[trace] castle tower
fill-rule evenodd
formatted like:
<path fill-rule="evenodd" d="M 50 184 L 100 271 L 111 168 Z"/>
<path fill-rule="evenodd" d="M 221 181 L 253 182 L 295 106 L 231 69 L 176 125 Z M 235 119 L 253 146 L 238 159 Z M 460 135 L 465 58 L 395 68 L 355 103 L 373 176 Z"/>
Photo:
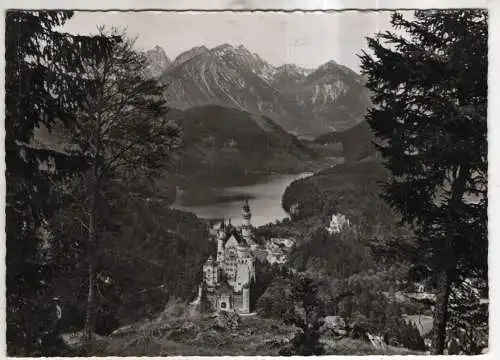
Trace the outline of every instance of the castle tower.
<path fill-rule="evenodd" d="M 220 265 L 224 260 L 224 241 L 227 235 L 224 220 L 223 220 L 217 233 L 217 261 Z"/>
<path fill-rule="evenodd" d="M 207 260 L 203 266 L 203 278 L 206 285 L 211 287 L 215 286 L 218 282 L 218 268 L 214 262 L 212 256 L 210 255 Z"/>
<path fill-rule="evenodd" d="M 249 257 L 249 253 L 248 255 L 249 250 L 248 246 L 246 244 L 242 243 L 239 243 L 237 247 L 237 254 L 239 262 L 243 262 L 245 258 Z"/>
<path fill-rule="evenodd" d="M 251 225 L 250 221 L 251 217 L 251 214 L 249 205 L 248 200 L 245 200 L 242 210 L 243 224 L 249 226 Z"/>
<path fill-rule="evenodd" d="M 197 305 L 197 310 L 201 313 L 206 313 L 211 311 L 212 307 L 211 301 L 207 296 L 206 288 L 204 283 L 203 282 L 199 285 L 198 292 L 198 296 L 194 303 Z"/>
<path fill-rule="evenodd" d="M 198 291 L 198 298 L 201 302 L 201 300 L 203 296 L 203 285 L 201 284 L 203 284 L 202 282 L 199 286 Z"/>
<path fill-rule="evenodd" d="M 247 263 L 250 275 L 250 279 L 254 281 L 256 280 L 255 262 L 255 259 L 252 257 L 250 257 L 247 261 Z"/>
<path fill-rule="evenodd" d="M 242 215 L 243 223 L 241 228 L 242 230 L 242 235 L 245 240 L 249 243 L 251 242 L 251 214 L 249 205 L 247 200 L 246 199 L 242 209 Z"/>
<path fill-rule="evenodd" d="M 204 312 L 204 307 L 203 290 L 203 282 L 199 284 L 198 290 L 198 294 L 197 298 L 194 303 L 196 304 L 200 313 Z"/>
<path fill-rule="evenodd" d="M 250 289 L 247 283 L 243 288 L 242 293 L 242 303 L 241 312 L 244 313 L 250 313 Z"/>

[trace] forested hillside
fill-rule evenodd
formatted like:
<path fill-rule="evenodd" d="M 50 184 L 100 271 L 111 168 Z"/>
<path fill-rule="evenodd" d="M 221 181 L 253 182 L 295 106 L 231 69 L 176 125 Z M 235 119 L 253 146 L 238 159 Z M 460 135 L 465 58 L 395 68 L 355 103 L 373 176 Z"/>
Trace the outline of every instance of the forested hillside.
<path fill-rule="evenodd" d="M 293 237 L 298 242 L 289 255 L 287 266 L 296 271 L 305 273 L 317 282 L 321 306 L 325 315 L 342 317 L 349 326 L 373 333 L 385 334 L 391 343 L 417 350 L 424 350 L 424 333 L 419 334 L 413 324 L 406 322 L 405 316 L 414 314 L 429 315 L 431 309 L 417 302 L 400 302 L 392 294 L 399 291 L 413 291 L 414 283 L 408 276 L 409 262 L 384 259 L 376 251 L 376 244 L 394 241 L 409 244 L 413 243 L 413 232 L 408 228 L 400 225 L 400 218 L 381 198 L 380 183 L 388 178 L 389 174 L 378 161 L 341 164 L 307 178 L 296 181 L 287 188 L 283 197 L 283 207 L 290 212 L 291 220 L 258 229 L 263 236 Z M 290 287 L 293 282 L 290 276 L 274 269 L 272 278 L 258 303 L 260 311 L 264 316 L 281 317 L 287 313 L 287 301 L 291 301 Z M 338 235 L 327 231 L 332 214 L 344 214 L 350 221 L 350 226 Z"/>
<path fill-rule="evenodd" d="M 101 220 L 100 249 L 96 258 L 96 272 L 98 295 L 96 301 L 97 316 L 96 333 L 100 335 L 106 335 L 117 328 L 156 314 L 161 311 L 169 299 L 176 298 L 190 299 L 195 296 L 198 283 L 201 277 L 201 266 L 212 249 L 207 239 L 208 235 L 206 225 L 192 214 L 169 209 L 165 201 L 150 201 L 139 195 L 109 190 L 110 203 L 103 205 L 107 216 Z M 87 294 L 85 287 L 86 269 L 81 266 L 85 257 L 84 249 L 85 239 L 83 226 L 79 220 L 84 216 L 78 208 L 69 207 L 56 214 L 49 225 L 52 230 L 50 236 L 56 244 L 50 250 L 50 262 L 58 269 L 54 283 L 56 289 L 55 293 L 68 316 L 62 325 L 62 329 L 66 332 L 76 331 L 82 328 L 84 324 L 86 298 Z"/>
<path fill-rule="evenodd" d="M 293 219 L 300 219 L 315 215 L 323 215 L 327 216 L 333 212 L 341 212 L 351 218 L 357 223 L 373 224 L 390 222 L 394 220 L 388 206 L 380 197 L 380 182 L 386 179 L 388 175 L 381 163 L 376 161 L 363 162 L 339 164 L 332 168 L 318 172 L 314 176 L 296 181 L 287 188 L 283 196 L 283 208 L 290 213 Z"/>
<path fill-rule="evenodd" d="M 8 11 L 6 15 L 5 137 L 6 185 L 6 343 L 8 356 L 27 357 L 122 355 L 260 355 L 401 354 L 429 352 L 433 354 L 479 354 L 487 351 L 489 330 L 487 78 L 488 58 L 488 13 L 484 10 L 416 10 L 410 20 L 394 11 L 389 25 L 398 32 L 375 33 L 359 53 L 361 75 L 330 59 L 314 70 L 290 64 L 275 67 L 242 46 L 193 47 L 171 61 L 160 46 L 144 52 L 124 30 L 102 27 L 87 35 L 64 33 L 64 26 L 75 14 L 71 11 Z M 201 216 L 172 209 L 187 198 L 187 207 Z M 216 230 L 212 219 L 222 217 L 229 223 Z M 243 226 L 231 225 L 230 216 L 243 217 Z M 246 200 L 243 208 L 233 200 L 253 199 L 252 212 Z M 287 184 L 281 199 L 282 209 L 273 207 Z M 204 262 L 217 252 L 217 261 Z"/>
<path fill-rule="evenodd" d="M 360 123 L 347 130 L 340 132 L 332 132 L 321 135 L 316 138 L 314 142 L 325 146 L 337 144 L 341 144 L 342 148 L 340 152 L 344 158 L 346 162 L 355 162 L 371 156 L 375 155 L 375 148 L 372 143 L 375 139 L 369 125 L 365 122 Z"/>
<path fill-rule="evenodd" d="M 160 188 L 172 198 L 172 191 L 178 187 L 183 190 L 184 201 L 189 202 L 191 198 L 197 201 L 211 201 L 212 188 L 219 187 L 252 184 L 261 177 L 271 174 L 294 174 L 315 171 L 331 164 L 333 160 L 322 157 L 318 150 L 312 149 L 292 135 L 286 132 L 272 120 L 262 115 L 254 115 L 249 112 L 217 105 L 204 105 L 182 110 L 172 109 L 168 118 L 177 123 L 183 134 L 183 143 L 177 154 L 177 160 L 164 175 L 159 177 Z"/>
<path fill-rule="evenodd" d="M 181 174 L 197 176 L 229 171 L 244 173 L 260 172 L 269 173 L 295 173 L 319 167 L 320 159 L 294 136 L 289 134 L 270 119 L 260 115 L 254 115 L 248 112 L 215 105 L 193 107 L 183 111 L 174 111 L 169 115 L 176 119 L 183 132 L 183 148 L 178 170 Z"/>

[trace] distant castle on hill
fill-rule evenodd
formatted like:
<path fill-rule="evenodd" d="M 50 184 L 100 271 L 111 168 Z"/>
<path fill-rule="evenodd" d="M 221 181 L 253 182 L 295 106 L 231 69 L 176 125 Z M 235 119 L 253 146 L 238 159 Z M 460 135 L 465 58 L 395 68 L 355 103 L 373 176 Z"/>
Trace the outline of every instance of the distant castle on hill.
<path fill-rule="evenodd" d="M 211 254 L 203 265 L 203 280 L 199 287 L 198 298 L 194 301 L 203 309 L 208 309 L 219 311 L 235 311 L 243 314 L 252 312 L 251 296 L 252 286 L 255 281 L 255 257 L 253 253 L 257 246 L 254 240 L 253 229 L 251 223 L 251 214 L 249 204 L 245 201 L 242 211 L 243 224 L 237 228 L 223 220 L 216 234 L 217 246 L 216 260 Z"/>

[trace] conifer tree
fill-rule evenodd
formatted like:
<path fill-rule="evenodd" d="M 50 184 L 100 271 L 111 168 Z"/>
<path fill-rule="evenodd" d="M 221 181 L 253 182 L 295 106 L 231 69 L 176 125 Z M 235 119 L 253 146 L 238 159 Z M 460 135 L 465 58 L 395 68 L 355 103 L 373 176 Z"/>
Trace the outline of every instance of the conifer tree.
<path fill-rule="evenodd" d="M 107 48 L 107 39 L 100 37 L 73 36 L 53 30 L 72 17 L 72 12 L 54 11 L 9 11 L 6 15 L 6 78 L 5 116 L 6 196 L 6 223 L 7 349 L 9 355 L 24 356 L 37 356 L 53 354 L 48 347 L 49 338 L 57 337 L 51 318 L 53 314 L 52 293 L 50 282 L 52 269 L 39 257 L 43 239 L 39 230 L 57 207 L 59 189 L 50 185 L 55 180 L 80 167 L 73 157 L 46 146 L 42 146 L 34 141 L 34 132 L 42 125 L 50 129 L 57 123 L 68 124 L 73 121 L 79 102 L 86 92 L 89 82 L 83 76 L 82 58 L 96 57 Z M 50 172 L 42 164 L 56 163 Z"/>
<path fill-rule="evenodd" d="M 102 222 L 104 214 L 99 211 L 110 197 L 105 197 L 112 191 L 138 195 L 142 199 L 148 196 L 154 196 L 154 181 L 168 165 L 172 151 L 180 145 L 180 129 L 167 118 L 168 109 L 162 96 L 164 88 L 157 80 L 146 77 L 147 63 L 146 56 L 133 49 L 134 42 L 118 29 L 105 30 L 102 26 L 99 30 L 100 36 L 113 39 L 113 44 L 103 56 L 86 59 L 84 65 L 85 75 L 93 85 L 83 100 L 75 121 L 71 125 L 68 140 L 68 151 L 86 159 L 87 169 L 77 181 L 83 186 L 84 197 L 79 206 L 85 210 L 87 218 L 83 220 L 87 234 L 86 248 L 88 279 L 87 309 L 84 333 L 86 340 L 92 340 L 95 324 L 96 253 L 99 249 L 99 233 L 104 231 Z"/>
<path fill-rule="evenodd" d="M 432 340 L 432 354 L 442 354 L 444 350 L 451 286 L 468 278 L 486 278 L 487 229 L 487 125 L 486 118 L 487 96 L 487 13 L 482 10 L 445 10 L 441 11 L 415 11 L 415 21 L 406 21 L 401 14 L 393 14 L 392 27 L 406 31 L 406 35 L 386 32 L 367 39 L 372 54 L 362 53 L 362 73 L 367 77 L 367 86 L 372 92 L 373 107 L 368 111 L 367 120 L 377 137 L 376 146 L 392 175 L 385 185 L 385 198 L 402 216 L 403 221 L 413 226 L 418 239 L 412 258 L 415 264 L 424 264 L 431 270 L 436 286 L 436 299 Z"/>
<path fill-rule="evenodd" d="M 292 340 L 290 349 L 284 349 L 279 353 L 282 355 L 298 355 L 303 356 L 322 355 L 324 352 L 324 348 L 320 341 L 321 332 L 320 329 L 323 324 L 323 305 L 319 300 L 317 284 L 311 278 L 300 275 L 295 279 L 292 289 L 292 295 L 299 311 L 293 311 L 289 318 L 284 320 L 300 329 Z"/>

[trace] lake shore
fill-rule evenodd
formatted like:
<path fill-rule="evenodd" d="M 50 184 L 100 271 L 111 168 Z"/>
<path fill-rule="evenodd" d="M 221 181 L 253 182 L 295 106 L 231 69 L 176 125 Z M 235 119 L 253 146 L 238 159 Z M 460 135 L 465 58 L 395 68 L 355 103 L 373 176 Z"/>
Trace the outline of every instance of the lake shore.
<path fill-rule="evenodd" d="M 254 179 L 253 183 L 243 185 L 212 188 L 206 188 L 200 187 L 193 190 L 186 190 L 177 198 L 172 207 L 179 210 L 191 212 L 203 219 L 233 219 L 234 225 L 239 225 L 241 216 L 241 207 L 244 200 L 249 200 L 252 212 L 252 225 L 259 226 L 274 222 L 289 217 L 282 207 L 282 195 L 289 184 L 296 180 L 313 175 L 310 173 L 300 173 L 298 174 L 272 174 L 262 175 Z"/>

